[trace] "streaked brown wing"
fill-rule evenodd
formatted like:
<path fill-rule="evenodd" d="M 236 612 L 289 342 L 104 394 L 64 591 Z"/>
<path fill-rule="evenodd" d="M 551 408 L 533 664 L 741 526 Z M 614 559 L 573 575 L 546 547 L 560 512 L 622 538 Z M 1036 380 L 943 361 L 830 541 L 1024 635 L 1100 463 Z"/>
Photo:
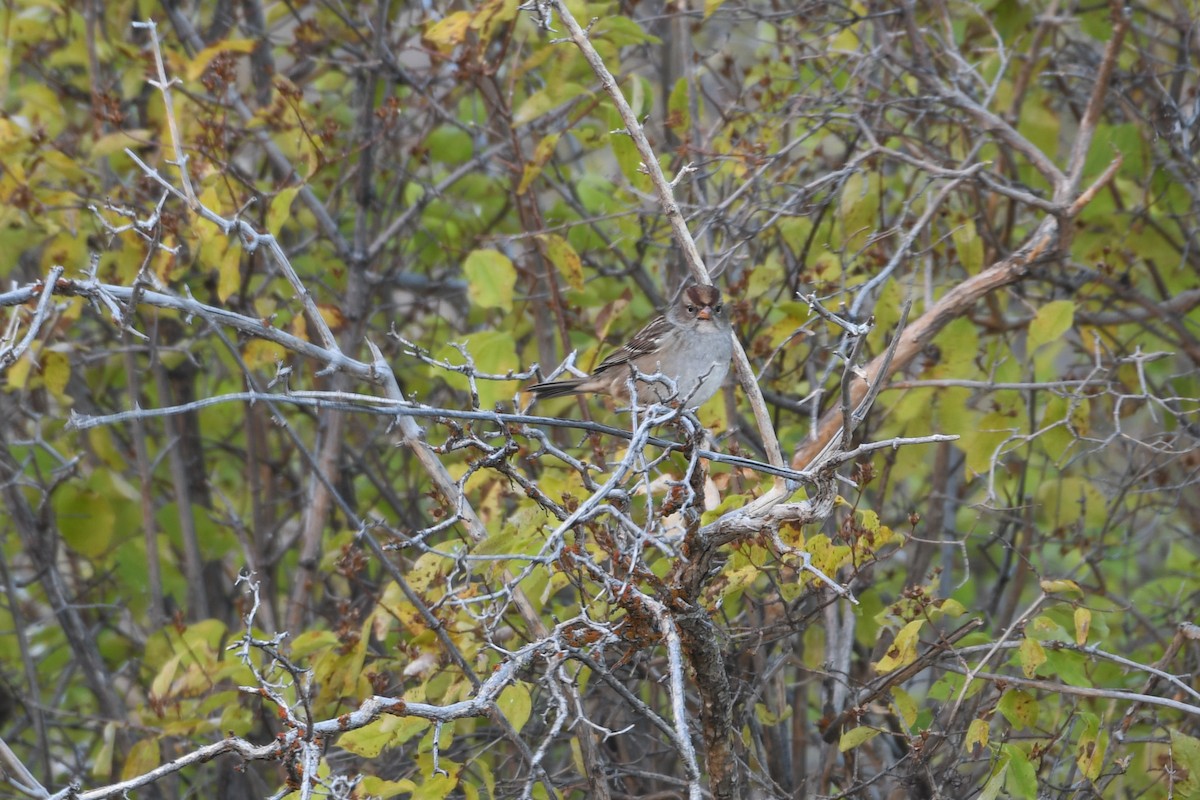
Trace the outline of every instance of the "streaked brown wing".
<path fill-rule="evenodd" d="M 669 324 L 664 316 L 659 316 L 653 320 L 642 329 L 627 343 L 608 355 L 594 370 L 592 374 L 598 374 L 613 367 L 627 364 L 632 360 L 654 352 L 658 347 L 662 337 L 669 331 Z"/>

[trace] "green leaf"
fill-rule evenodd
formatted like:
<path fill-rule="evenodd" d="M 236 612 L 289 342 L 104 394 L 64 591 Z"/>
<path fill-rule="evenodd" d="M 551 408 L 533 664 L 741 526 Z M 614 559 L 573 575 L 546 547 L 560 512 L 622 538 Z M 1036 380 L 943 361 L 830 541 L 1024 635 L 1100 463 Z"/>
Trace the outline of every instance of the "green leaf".
<path fill-rule="evenodd" d="M 361 728 L 344 733 L 338 739 L 337 743 L 340 747 L 365 758 L 374 758 L 387 747 L 403 743 L 428 728 L 431 724 L 428 720 L 412 717 L 401 717 L 388 715 L 380 718 Z"/>
<path fill-rule="evenodd" d="M 616 188 L 612 182 L 601 175 L 587 173 L 580 178 L 578 185 L 579 199 L 585 211 L 591 214 L 606 214 L 614 207 L 615 202 Z"/>
<path fill-rule="evenodd" d="M 690 109 L 690 94 L 692 82 L 688 77 L 681 77 L 677 81 L 670 94 L 668 101 L 668 110 L 667 123 L 680 139 L 686 137 L 691 126 Z"/>
<path fill-rule="evenodd" d="M 846 752 L 857 747 L 873 738 L 880 733 L 880 729 L 865 726 L 861 726 L 845 732 L 841 737 L 839 743 L 839 752 Z"/>
<path fill-rule="evenodd" d="M 1021 748 L 1011 744 L 1006 744 L 1003 749 L 1009 758 L 1007 778 L 1005 782 L 1005 788 L 1012 797 L 1027 800 L 1037 800 L 1038 790 L 1036 770 L 1025 752 Z"/>
<path fill-rule="evenodd" d="M 1029 326 L 1027 344 L 1027 353 L 1032 356 L 1038 348 L 1047 343 L 1057 340 L 1071 328 L 1074 319 L 1075 303 L 1069 300 L 1060 300 L 1048 303 L 1039 309 Z"/>
<path fill-rule="evenodd" d="M 504 375 L 519 364 L 519 358 L 516 343 L 510 330 L 493 330 L 472 335 L 464 344 L 479 372 Z M 519 382 L 481 379 L 476 382 L 481 407 L 491 408 L 496 402 L 510 400 L 519 389 Z M 453 362 L 463 361 L 458 351 L 448 346 L 438 352 L 438 356 Z M 465 390 L 469 387 L 466 376 L 445 375 L 448 382 Z"/>
<path fill-rule="evenodd" d="M 113 542 L 116 513 L 108 495 L 91 487 L 81 487 L 72 492 L 61 491 L 55 495 L 55 508 L 61 533 L 65 542 L 76 552 L 93 561 L 99 560 L 109 549 Z"/>
<path fill-rule="evenodd" d="M 1072 686 L 1085 687 L 1091 687 L 1095 685 L 1093 681 L 1089 676 L 1089 663 L 1085 655 L 1074 651 L 1058 650 L 1052 650 L 1046 654 L 1046 661 L 1042 671 L 1045 675 L 1053 675 L 1062 682 Z"/>
<path fill-rule="evenodd" d="M 256 711 L 237 702 L 232 702 L 225 705 L 219 721 L 217 729 L 222 733 L 243 736 L 247 735 L 259 721 Z"/>
<path fill-rule="evenodd" d="M 1021 690 L 1009 690 L 1004 693 L 997 706 L 998 710 L 1015 729 L 1033 728 L 1037 722 L 1039 709 L 1036 698 L 1029 693 Z"/>
<path fill-rule="evenodd" d="M 443 125 L 431 132 L 424 142 L 424 147 L 434 159 L 445 164 L 452 165 L 463 164 L 473 156 L 474 146 L 470 134 L 460 128 L 449 125 Z"/>
<path fill-rule="evenodd" d="M 123 780 L 129 780 L 144 775 L 157 767 L 160 762 L 159 743 L 157 738 L 139 740 L 132 747 L 123 765 L 121 775 Z"/>
<path fill-rule="evenodd" d="M 984 786 L 981 792 L 978 796 L 978 800 L 996 800 L 1003 787 L 1006 775 L 1010 764 L 1006 762 L 1000 766 L 997 772 L 992 775 Z"/>
<path fill-rule="evenodd" d="M 1078 443 L 1081 435 L 1086 435 L 1090 430 L 1090 401 L 1085 397 L 1064 397 L 1056 395 L 1047 400 L 1040 427 L 1049 429 L 1039 437 L 1038 441 L 1049 457 L 1057 463 L 1071 451 Z"/>
<path fill-rule="evenodd" d="M 384 800 L 403 794 L 411 794 L 417 789 L 416 785 L 413 781 L 406 779 L 396 781 L 386 780 L 377 776 L 368 775 L 363 777 L 359 787 L 363 795 Z"/>
<path fill-rule="evenodd" d="M 837 219 L 840 224 L 842 237 L 842 245 L 848 255 L 861 249 L 875 229 L 875 222 L 878 212 L 880 189 L 880 178 L 877 173 L 865 173 L 858 170 L 848 178 L 843 186 L 838 209 Z"/>
<path fill-rule="evenodd" d="M 1105 496 L 1095 485 L 1083 478 L 1071 476 L 1055 481 L 1044 482 L 1038 489 L 1036 496 L 1039 507 L 1039 516 L 1042 522 L 1054 527 L 1066 526 L 1077 523 L 1082 518 L 1086 524 L 1097 526 L 1103 525 L 1108 515 Z"/>
<path fill-rule="evenodd" d="M 473 303 L 484 308 L 499 308 L 505 311 L 511 311 L 513 302 L 516 280 L 516 270 L 511 260 L 499 251 L 491 249 L 473 250 L 467 257 L 463 265 L 463 271 L 468 284 L 468 293 Z"/>
<path fill-rule="evenodd" d="M 443 800 L 454 790 L 458 783 L 457 772 L 452 770 L 450 775 L 432 771 L 432 758 L 422 755 L 418 762 L 429 760 L 428 766 L 420 770 L 425 777 L 423 781 L 413 793 L 411 800 Z M 440 765 L 442 769 L 448 769 L 447 759 L 441 758 Z"/>
<path fill-rule="evenodd" d="M 979 235 L 974 219 L 965 218 L 956 226 L 951 235 L 959 261 L 965 271 L 969 274 L 975 274 L 979 272 L 983 265 L 984 252 L 982 239 Z"/>
<path fill-rule="evenodd" d="M 515 730 L 520 731 L 529 719 L 532 709 L 532 700 L 528 689 L 524 683 L 518 682 L 504 689 L 497 701 L 497 705 Z"/>
<path fill-rule="evenodd" d="M 512 124 L 514 128 L 533 121 L 580 95 L 588 92 L 587 88 L 580 84 L 572 82 L 564 82 L 550 85 L 545 88 L 534 93 L 524 100 L 513 113 Z"/>
<path fill-rule="evenodd" d="M 1177 765 L 1181 765 L 1186 768 L 1186 776 L 1176 782 L 1175 787 L 1181 797 L 1193 798 L 1200 797 L 1200 739 L 1189 736 L 1172 728 L 1169 732 L 1171 743 L 1171 758 Z M 1177 770 L 1177 776 L 1182 771 Z"/>
<path fill-rule="evenodd" d="M 976 419 L 974 426 L 953 431 L 962 437 L 955 445 L 966 454 L 966 466 L 970 474 L 981 475 L 985 474 L 991 469 L 994 460 L 998 459 L 1003 453 L 1002 446 L 1009 442 L 1015 431 L 1016 424 L 1013 417 L 1003 412 L 993 412 Z"/>
<path fill-rule="evenodd" d="M 601 17 L 596 23 L 590 36 L 594 41 L 605 40 L 619 47 L 641 44 L 661 44 L 661 39 L 648 33 L 635 21 L 627 17 L 612 14 Z"/>

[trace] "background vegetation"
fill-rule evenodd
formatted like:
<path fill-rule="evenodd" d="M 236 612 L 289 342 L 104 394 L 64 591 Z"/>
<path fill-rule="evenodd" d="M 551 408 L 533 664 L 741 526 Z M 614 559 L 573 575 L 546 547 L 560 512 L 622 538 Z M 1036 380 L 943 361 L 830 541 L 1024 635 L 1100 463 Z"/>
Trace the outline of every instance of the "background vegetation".
<path fill-rule="evenodd" d="M 0 307 L 0 758 L 3 796 L 154 797 L 624 797 L 1085 798 L 1200 797 L 1200 407 L 1200 8 L 1185 0 L 1109 4 L 1054 0 L 843 4 L 753 1 L 566 3 L 586 37 L 554 2 L 176 2 L 11 0 L 0 11 Z M 687 276 L 723 287 L 749 366 L 697 415 L 642 409 L 636 419 L 596 400 L 529 403 L 521 388 L 571 355 L 583 370 L 641 326 Z"/>

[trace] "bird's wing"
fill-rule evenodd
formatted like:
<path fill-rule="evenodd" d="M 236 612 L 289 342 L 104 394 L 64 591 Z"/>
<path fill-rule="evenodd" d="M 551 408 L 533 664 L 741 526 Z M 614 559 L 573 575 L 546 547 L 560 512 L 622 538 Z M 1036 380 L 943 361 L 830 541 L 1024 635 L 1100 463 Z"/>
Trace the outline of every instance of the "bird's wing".
<path fill-rule="evenodd" d="M 670 328 L 669 324 L 664 316 L 658 316 L 642 329 L 628 342 L 610 354 L 597 366 L 592 374 L 597 374 L 617 366 L 626 365 L 631 361 L 655 352 L 659 347 L 663 336 L 667 334 Z"/>

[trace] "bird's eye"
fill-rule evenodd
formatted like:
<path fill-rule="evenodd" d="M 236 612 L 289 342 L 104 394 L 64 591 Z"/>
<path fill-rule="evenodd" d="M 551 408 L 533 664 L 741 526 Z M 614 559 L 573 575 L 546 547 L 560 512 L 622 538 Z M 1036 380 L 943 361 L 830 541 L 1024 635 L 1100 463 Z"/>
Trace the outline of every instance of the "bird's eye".
<path fill-rule="evenodd" d="M 689 313 L 694 314 L 696 313 L 696 307 L 693 305 L 689 305 L 688 304 L 687 309 Z"/>
<path fill-rule="evenodd" d="M 718 303 L 714 308 L 715 312 L 719 314 L 722 313 L 723 309 L 723 305 L 722 303 Z"/>

